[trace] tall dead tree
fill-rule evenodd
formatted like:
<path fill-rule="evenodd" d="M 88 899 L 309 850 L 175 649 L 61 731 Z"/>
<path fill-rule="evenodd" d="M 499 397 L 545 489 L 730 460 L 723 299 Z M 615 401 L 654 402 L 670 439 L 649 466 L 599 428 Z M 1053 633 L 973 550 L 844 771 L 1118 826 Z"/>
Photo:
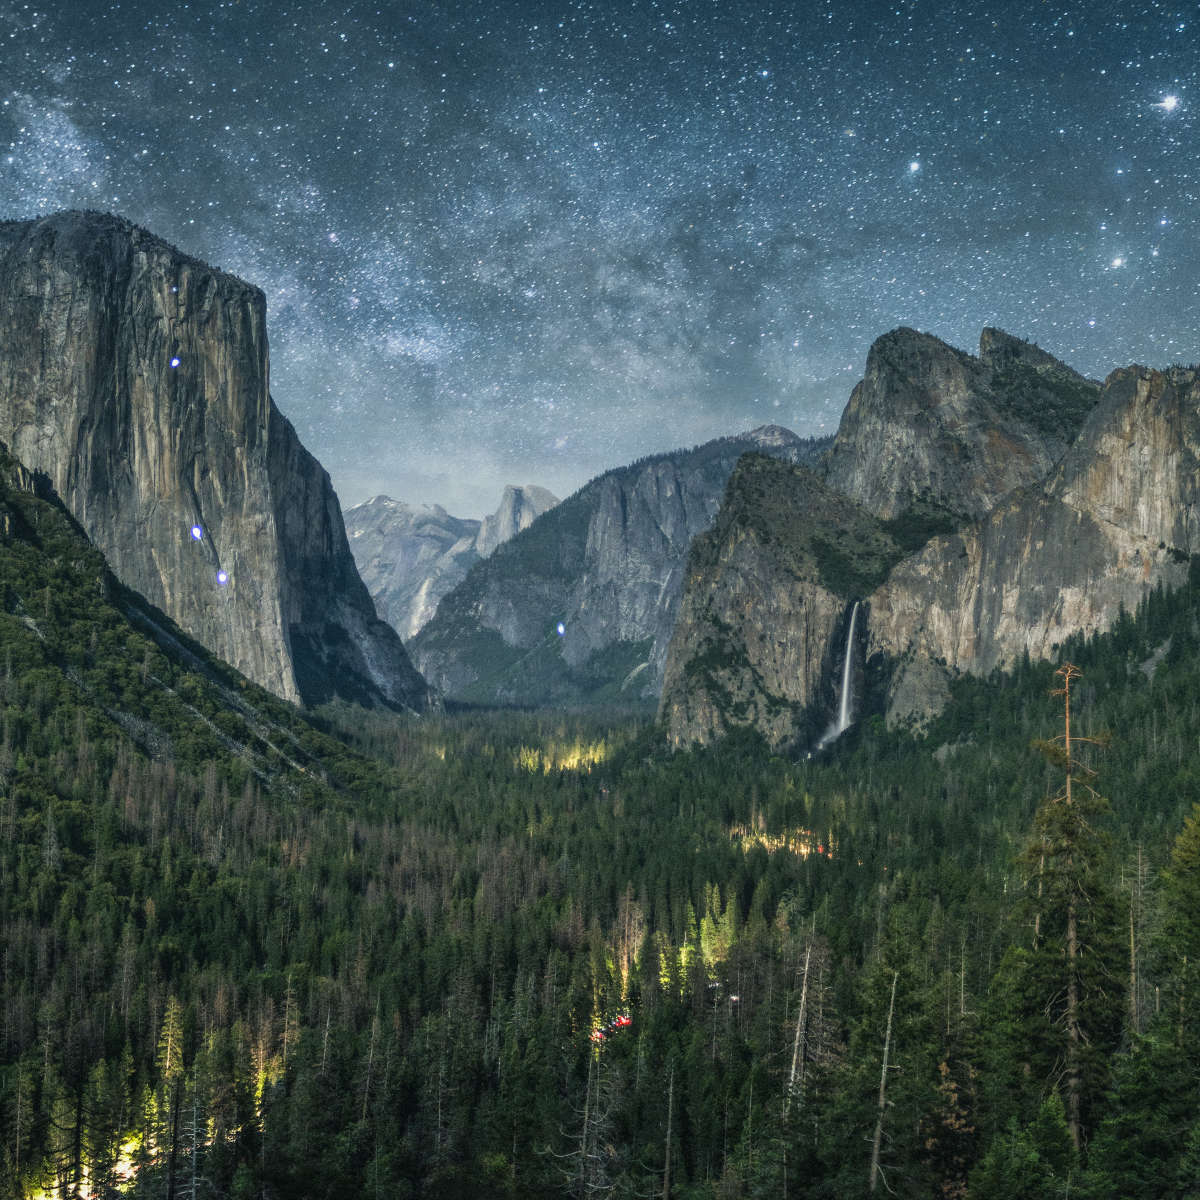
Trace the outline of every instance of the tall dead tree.
<path fill-rule="evenodd" d="M 893 972 L 893 978 L 885 1036 L 878 1100 L 878 1114 L 872 1144 L 868 1193 L 874 1194 L 882 1171 L 880 1164 L 880 1156 L 886 1107 L 886 1092 L 896 989 L 898 978 L 898 970 Z"/>
<path fill-rule="evenodd" d="M 1094 1027 L 1097 1014 L 1093 979 L 1091 1008 L 1085 990 L 1085 970 L 1095 971 L 1100 956 L 1096 951 L 1109 915 L 1099 915 L 1107 892 L 1105 876 L 1107 840 L 1093 823 L 1108 807 L 1091 783 L 1096 774 L 1074 756 L 1078 743 L 1103 743 L 1103 738 L 1081 737 L 1072 727 L 1072 688 L 1083 672 L 1069 661 L 1055 672 L 1061 684 L 1050 693 L 1063 699 L 1063 734 L 1038 745 L 1049 761 L 1063 772 L 1063 786 L 1039 806 L 1032 840 L 1024 860 L 1038 881 L 1045 947 L 1036 942 L 1034 948 L 1059 961 L 1057 999 L 1047 1001 L 1064 1036 L 1061 1050 L 1063 1099 L 1071 1141 L 1078 1152 L 1084 1142 L 1085 1092 L 1096 1084 L 1095 1062 L 1099 1029 Z"/>

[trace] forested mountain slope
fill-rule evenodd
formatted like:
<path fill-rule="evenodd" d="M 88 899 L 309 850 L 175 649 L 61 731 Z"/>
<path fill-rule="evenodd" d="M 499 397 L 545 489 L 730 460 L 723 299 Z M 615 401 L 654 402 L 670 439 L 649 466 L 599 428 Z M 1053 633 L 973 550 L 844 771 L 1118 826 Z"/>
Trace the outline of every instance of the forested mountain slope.
<path fill-rule="evenodd" d="M 867 719 L 814 761 L 788 762 L 744 732 L 709 750 L 664 756 L 661 730 L 545 714 L 423 719 L 326 713 L 354 730 L 354 752 L 191 648 L 195 671 L 129 624 L 159 619 L 112 584 L 97 556 L 10 463 L 0 524 L 3 800 L 0 804 L 0 1157 L 3 1194 L 512 1197 L 612 1195 L 849 1197 L 875 1195 L 1189 1197 L 1200 1187 L 1200 1009 L 1200 810 L 1187 820 L 1199 791 L 1200 569 L 1175 593 L 1157 591 L 1106 635 L 1071 642 L 1075 737 L 1117 733 L 1074 771 L 1077 804 L 1053 803 L 1064 768 L 1029 745 L 1063 728 L 1054 664 L 1019 663 L 1013 675 L 956 681 L 946 713 L 919 739 Z M 1111 799 L 1111 811 L 1085 797 L 1088 785 Z M 1068 957 L 1069 925 L 1083 957 Z"/>
<path fill-rule="evenodd" d="M 492 704 L 554 705 L 646 702 L 658 697 L 668 642 L 675 624 L 688 548 L 693 538 L 711 524 L 727 481 L 740 455 L 751 450 L 792 462 L 815 462 L 828 445 L 826 440 L 802 439 L 780 426 L 764 426 L 749 432 L 646 458 L 596 477 L 473 567 L 467 577 L 443 598 L 435 615 L 408 647 L 428 681 L 450 698 Z"/>

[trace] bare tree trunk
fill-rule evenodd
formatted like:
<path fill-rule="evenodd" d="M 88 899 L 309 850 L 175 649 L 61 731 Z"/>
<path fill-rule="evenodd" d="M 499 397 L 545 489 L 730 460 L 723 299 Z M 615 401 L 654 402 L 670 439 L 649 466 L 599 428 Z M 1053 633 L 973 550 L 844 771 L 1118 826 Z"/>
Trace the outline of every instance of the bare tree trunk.
<path fill-rule="evenodd" d="M 15 1166 L 14 1177 L 19 1186 L 21 1167 L 22 1111 L 22 1103 L 23 1097 L 22 1093 L 23 1075 L 18 1061 L 16 1076 L 17 1091 L 16 1100 L 15 1131 Z"/>
<path fill-rule="evenodd" d="M 1040 903 L 1043 892 L 1043 875 L 1045 860 L 1044 849 L 1039 860 L 1037 893 L 1039 904 L 1034 919 L 1034 951 L 1038 948 L 1040 936 Z"/>
<path fill-rule="evenodd" d="M 672 1154 L 671 1145 L 673 1118 L 674 1066 L 672 1066 L 669 1078 L 667 1126 L 666 1130 L 664 1164 L 662 1200 L 670 1200 L 671 1172 L 671 1160 Z"/>
<path fill-rule="evenodd" d="M 175 1200 L 176 1192 L 176 1176 L 179 1132 L 181 1089 L 181 1081 L 177 1078 L 172 1089 L 170 1127 L 170 1142 L 168 1154 L 167 1183 L 166 1195 L 168 1200 Z"/>
<path fill-rule="evenodd" d="M 361 1120 L 365 1123 L 369 1102 L 376 1043 L 379 1030 L 378 1006 L 377 1011 L 372 1021 L 368 1060 L 364 1090 Z"/>
<path fill-rule="evenodd" d="M 751 1075 L 748 1099 L 747 1138 L 747 1175 L 751 1174 L 753 1167 L 753 1088 L 754 1082 L 753 1075 Z"/>
<path fill-rule="evenodd" d="M 192 1141 L 191 1168 L 191 1186 L 189 1200 L 197 1200 L 197 1165 L 198 1143 L 198 1097 L 196 1087 L 194 1083 L 193 1088 L 192 1123 L 191 1133 Z"/>
<path fill-rule="evenodd" d="M 1142 846 L 1139 841 L 1134 874 L 1131 884 L 1129 923 L 1130 955 L 1130 1018 L 1131 1028 L 1134 1033 L 1139 1033 L 1142 1017 L 1139 990 L 1138 955 L 1138 934 L 1142 918 L 1145 871 Z"/>
<path fill-rule="evenodd" d="M 1129 911 L 1129 945 L 1130 967 L 1129 992 L 1130 1014 L 1130 1023 L 1131 1031 L 1136 1035 L 1139 1031 L 1139 1018 L 1137 988 L 1137 966 L 1135 928 L 1135 887 L 1131 887 L 1131 891 Z"/>
<path fill-rule="evenodd" d="M 323 1078 L 326 1072 L 328 1042 L 330 1025 L 331 1011 L 327 1006 L 327 1012 L 323 1038 L 322 1055 L 320 1074 Z"/>
<path fill-rule="evenodd" d="M 874 1195 L 880 1171 L 879 1162 L 886 1104 L 886 1088 L 895 995 L 899 971 L 894 971 L 886 1030 L 878 1100 L 878 1116 L 873 1138 L 869 1182 L 869 1192 Z"/>
<path fill-rule="evenodd" d="M 960 964 L 959 1013 L 960 1023 L 965 1017 L 965 954 L 966 934 L 964 933 L 961 940 L 960 947 Z"/>
<path fill-rule="evenodd" d="M 1082 1082 L 1080 1064 L 1081 1041 L 1079 1019 L 1078 973 L 1077 969 L 1078 949 L 1077 910 L 1073 892 L 1067 906 L 1067 1006 L 1066 1018 L 1068 1037 L 1067 1080 L 1067 1114 L 1069 1131 L 1076 1153 L 1081 1149 L 1080 1095 Z M 1069 808 L 1072 803 L 1073 762 L 1071 757 L 1070 682 L 1079 674 L 1072 664 L 1064 664 L 1064 694 L 1066 773 L 1065 802 Z M 1068 858 L 1068 871 L 1074 863 Z"/>
<path fill-rule="evenodd" d="M 588 1073 L 585 1085 L 585 1098 L 578 1156 L 579 1167 L 578 1182 L 579 1195 L 585 1194 L 588 1175 L 592 1082 L 594 1076 L 597 1054 L 593 1049 L 589 1054 Z"/>
<path fill-rule="evenodd" d="M 1177 1045 L 1183 1046 L 1184 1020 L 1186 1009 L 1186 988 L 1188 959 L 1186 953 L 1182 958 L 1182 970 L 1180 974 L 1180 988 L 1178 1012 Z"/>
<path fill-rule="evenodd" d="M 1077 965 L 1078 947 L 1076 906 L 1073 898 L 1068 904 L 1067 915 L 1067 1000 L 1066 1019 L 1068 1039 L 1067 1060 L 1067 1115 L 1069 1132 L 1076 1152 L 1081 1149 L 1081 1121 L 1080 1112 L 1081 1074 L 1080 1063 L 1081 1041 L 1078 1006 L 1079 1002 Z"/>
<path fill-rule="evenodd" d="M 797 1076 L 800 1080 L 799 1086 L 803 1088 L 804 1062 L 802 1052 L 807 1012 L 808 980 L 812 946 L 810 941 L 806 949 L 801 998 L 796 1022 L 792 1056 L 787 1093 L 785 1098 L 784 1113 L 786 1118 L 790 1107 L 791 1100 L 797 1086 Z"/>

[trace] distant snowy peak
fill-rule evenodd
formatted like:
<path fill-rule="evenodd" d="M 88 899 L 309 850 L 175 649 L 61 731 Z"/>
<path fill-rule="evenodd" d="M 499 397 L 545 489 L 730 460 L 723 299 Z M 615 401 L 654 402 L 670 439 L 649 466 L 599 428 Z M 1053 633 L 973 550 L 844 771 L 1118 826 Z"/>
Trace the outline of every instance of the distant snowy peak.
<path fill-rule="evenodd" d="M 345 517 L 352 553 L 381 618 L 393 626 L 405 641 L 414 636 L 432 617 L 442 596 L 462 580 L 473 563 L 485 557 L 559 501 L 551 492 L 535 485 L 506 486 L 497 511 L 481 520 L 453 517 L 440 505 L 412 505 L 382 494 L 346 511 Z"/>

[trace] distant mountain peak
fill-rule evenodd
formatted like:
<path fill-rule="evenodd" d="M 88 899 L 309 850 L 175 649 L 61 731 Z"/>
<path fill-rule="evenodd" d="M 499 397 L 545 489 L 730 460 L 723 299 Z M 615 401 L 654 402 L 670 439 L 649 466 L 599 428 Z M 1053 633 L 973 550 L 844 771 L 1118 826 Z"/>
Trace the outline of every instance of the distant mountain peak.
<path fill-rule="evenodd" d="M 764 447 L 771 447 L 790 446 L 805 441 L 792 431 L 778 424 L 765 424 L 749 431 L 741 436 L 747 440 L 751 440 Z"/>
<path fill-rule="evenodd" d="M 695 535 L 710 526 L 736 462 L 749 452 L 764 452 L 791 462 L 815 462 L 828 443 L 802 439 L 780 426 L 766 426 L 692 447 L 649 456 L 597 476 L 482 561 L 442 601 L 435 616 L 411 643 L 412 653 L 430 679 L 450 697 L 489 703 L 543 704 L 644 701 L 657 695 L 682 583 L 688 547 Z"/>
<path fill-rule="evenodd" d="M 379 613 L 406 640 L 414 637 L 433 616 L 442 597 L 464 578 L 473 563 L 485 557 L 559 501 L 549 490 L 534 484 L 505 485 L 497 510 L 482 520 L 454 517 L 440 504 L 413 505 L 379 496 L 346 511 L 346 521 L 356 562 Z"/>
<path fill-rule="evenodd" d="M 476 539 L 475 550 L 480 558 L 486 558 L 501 544 L 509 540 L 532 523 L 536 518 L 559 503 L 559 499 L 547 489 L 532 484 L 524 485 L 505 485 L 500 504 L 496 511 L 483 519 Z"/>

